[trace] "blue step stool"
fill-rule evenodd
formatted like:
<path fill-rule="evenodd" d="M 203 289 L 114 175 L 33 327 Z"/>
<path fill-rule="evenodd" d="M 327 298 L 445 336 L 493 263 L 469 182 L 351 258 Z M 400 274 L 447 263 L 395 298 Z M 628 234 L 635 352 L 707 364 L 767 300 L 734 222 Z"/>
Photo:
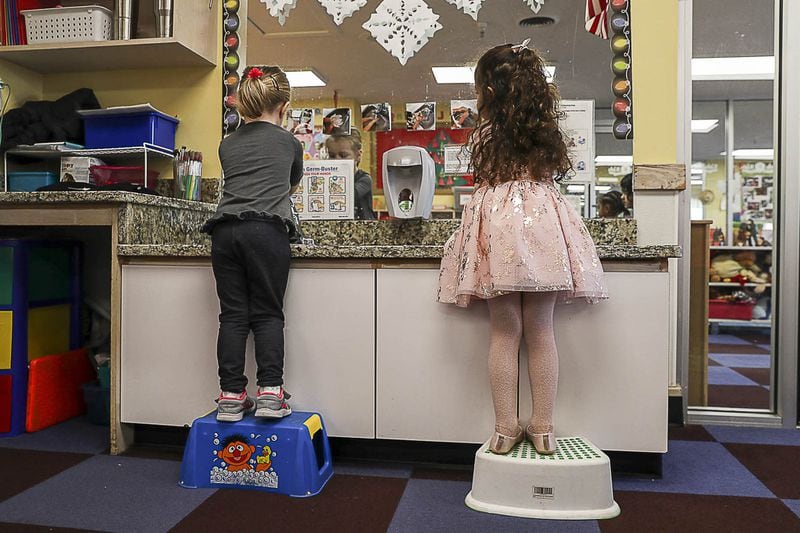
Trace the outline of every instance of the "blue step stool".
<path fill-rule="evenodd" d="M 285 418 L 273 420 L 257 418 L 251 413 L 238 423 L 217 422 L 216 411 L 195 420 L 192 425 L 183 456 L 180 486 L 187 488 L 235 488 L 254 489 L 300 497 L 314 496 L 319 493 L 333 474 L 330 446 L 321 416 L 315 413 L 295 412 Z"/>

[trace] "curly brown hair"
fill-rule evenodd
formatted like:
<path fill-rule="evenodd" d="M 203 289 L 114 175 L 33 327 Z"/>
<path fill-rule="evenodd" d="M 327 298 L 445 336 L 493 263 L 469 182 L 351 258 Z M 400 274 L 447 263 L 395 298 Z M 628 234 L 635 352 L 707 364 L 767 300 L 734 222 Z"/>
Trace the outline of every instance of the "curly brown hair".
<path fill-rule="evenodd" d="M 479 59 L 475 72 L 476 91 L 478 92 L 480 121 L 470 137 L 471 167 L 476 183 L 492 185 L 517 179 L 560 180 L 571 174 L 572 166 L 564 139 L 558 123 L 561 113 L 559 109 L 559 95 L 555 86 L 547 81 L 544 61 L 538 53 L 526 47 L 507 44 L 491 48 Z"/>

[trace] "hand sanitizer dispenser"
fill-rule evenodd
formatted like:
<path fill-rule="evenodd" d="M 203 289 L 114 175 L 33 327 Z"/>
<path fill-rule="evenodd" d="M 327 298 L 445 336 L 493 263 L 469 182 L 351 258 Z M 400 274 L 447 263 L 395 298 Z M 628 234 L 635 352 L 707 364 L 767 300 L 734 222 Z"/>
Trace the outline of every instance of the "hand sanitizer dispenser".
<path fill-rule="evenodd" d="M 400 146 L 384 152 L 383 163 L 384 189 L 387 207 L 390 217 L 404 219 L 418 218 L 429 219 L 432 207 L 435 188 L 435 163 L 431 157 L 424 148 L 412 146 Z"/>

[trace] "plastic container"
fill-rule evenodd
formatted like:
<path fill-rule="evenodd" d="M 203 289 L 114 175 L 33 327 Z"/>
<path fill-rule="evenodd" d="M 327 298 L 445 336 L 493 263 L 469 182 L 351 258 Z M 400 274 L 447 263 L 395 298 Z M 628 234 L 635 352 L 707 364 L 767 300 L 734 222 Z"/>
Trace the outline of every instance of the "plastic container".
<path fill-rule="evenodd" d="M 110 388 L 101 386 L 97 383 L 87 383 L 82 385 L 83 393 L 87 408 L 87 415 L 91 423 L 98 425 L 110 425 Z"/>
<path fill-rule="evenodd" d="M 54 184 L 58 181 L 58 174 L 51 172 L 9 172 L 7 177 L 8 189 L 9 192 L 31 192 L 41 187 Z"/>
<path fill-rule="evenodd" d="M 128 183 L 144 185 L 145 183 L 143 166 L 118 166 L 98 165 L 96 166 L 91 166 L 89 170 L 91 179 L 99 186 L 123 183 Z M 148 169 L 147 180 L 148 186 L 155 186 L 155 181 L 159 177 L 159 172 Z"/>
<path fill-rule="evenodd" d="M 82 114 L 85 136 L 85 145 L 87 149 L 132 147 L 141 146 L 146 143 L 153 144 L 174 151 L 176 130 L 179 120 L 163 113 L 156 111 L 133 113 L 121 111 L 118 113 Z"/>
<path fill-rule="evenodd" d="M 720 319 L 743 320 L 751 320 L 753 316 L 753 310 L 756 303 L 744 302 L 733 302 L 724 300 L 712 299 L 709 302 L 709 318 Z"/>
<path fill-rule="evenodd" d="M 101 366 L 97 368 L 97 375 L 100 386 L 104 388 L 110 388 L 110 366 Z"/>
<path fill-rule="evenodd" d="M 609 457 L 582 437 L 557 438 L 558 448 L 555 454 L 546 456 L 537 454 L 531 444 L 525 441 L 519 444 L 507 455 L 495 455 L 488 450 L 488 441 L 476 453 L 472 487 L 465 500 L 466 505 L 475 510 L 488 513 L 529 518 L 569 520 L 586 519 L 610 519 L 620 514 L 620 508 L 614 500 Z"/>
<path fill-rule="evenodd" d="M 94 41 L 103 41 L 112 39 L 112 12 L 104 7 L 96 5 L 89 6 L 61 7 L 48 9 L 26 10 L 20 12 L 25 17 L 27 40 L 28 44 L 46 43 Z"/>

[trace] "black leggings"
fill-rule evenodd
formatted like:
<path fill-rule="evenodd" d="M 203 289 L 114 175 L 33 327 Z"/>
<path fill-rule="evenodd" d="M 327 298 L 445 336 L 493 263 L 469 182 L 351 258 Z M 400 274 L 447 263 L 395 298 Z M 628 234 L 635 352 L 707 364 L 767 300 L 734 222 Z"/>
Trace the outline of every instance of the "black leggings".
<path fill-rule="evenodd" d="M 290 257 L 289 237 L 285 225 L 280 222 L 268 220 L 238 220 L 219 223 L 214 228 L 212 236 L 212 263 L 221 310 L 217 348 L 220 388 L 224 391 L 238 393 L 244 391 L 248 380 L 244 374 L 246 341 L 250 331 L 254 334 L 257 369 L 257 382 L 259 386 L 278 386 L 283 384 L 284 346 L 284 325 L 283 302 L 288 280 Z"/>

